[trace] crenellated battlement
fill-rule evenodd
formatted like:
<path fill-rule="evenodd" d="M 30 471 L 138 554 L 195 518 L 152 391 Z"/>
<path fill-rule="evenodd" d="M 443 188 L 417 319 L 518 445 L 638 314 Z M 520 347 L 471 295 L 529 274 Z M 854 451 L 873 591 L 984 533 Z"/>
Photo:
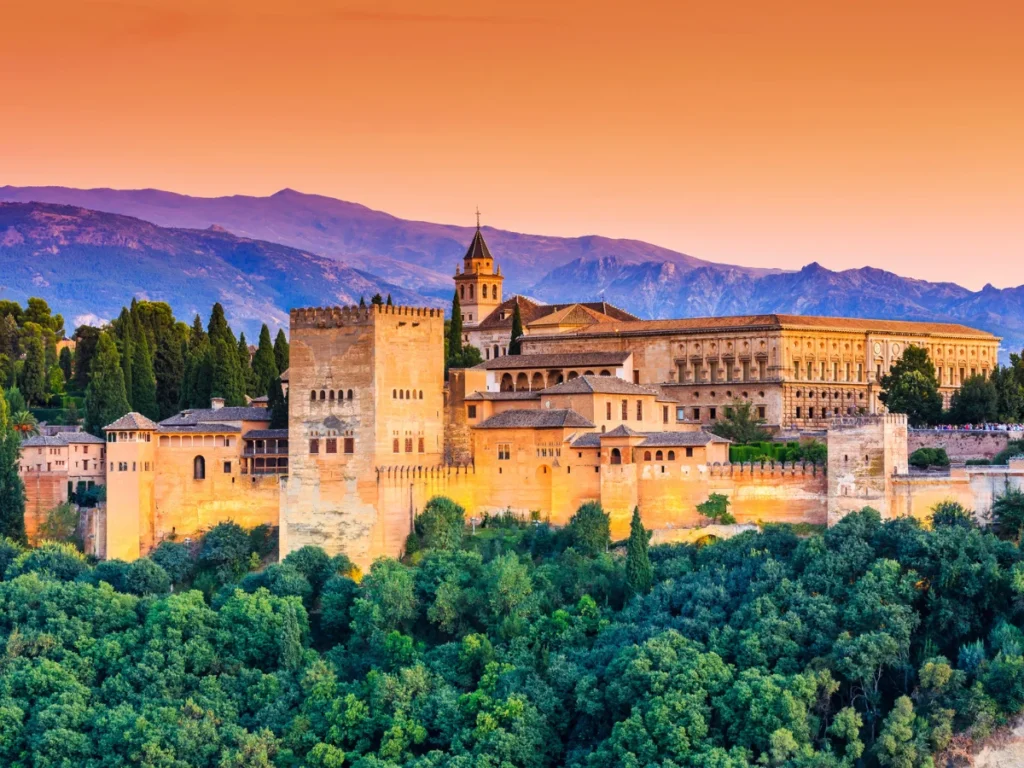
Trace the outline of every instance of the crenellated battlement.
<path fill-rule="evenodd" d="M 373 324 L 379 316 L 396 316 L 414 318 L 443 318 L 443 310 L 429 307 L 397 306 L 378 305 L 372 304 L 366 307 L 355 306 L 298 308 L 290 310 L 290 324 L 292 328 L 334 328 Z"/>
<path fill-rule="evenodd" d="M 708 472 L 710 476 L 742 478 L 747 477 L 751 478 L 792 476 L 797 477 L 813 477 L 828 474 L 824 465 L 807 462 L 758 462 L 730 463 L 726 462 L 708 465 Z"/>
<path fill-rule="evenodd" d="M 447 464 L 427 466 L 406 466 L 400 465 L 376 467 L 378 482 L 382 479 L 399 478 L 426 478 L 437 479 L 463 475 L 476 475 L 476 469 L 473 463 L 467 464 Z"/>
<path fill-rule="evenodd" d="M 898 427 L 907 427 L 908 423 L 906 414 L 890 413 L 869 415 L 833 418 L 830 425 L 830 430 L 839 430 L 884 425 L 892 425 Z"/>

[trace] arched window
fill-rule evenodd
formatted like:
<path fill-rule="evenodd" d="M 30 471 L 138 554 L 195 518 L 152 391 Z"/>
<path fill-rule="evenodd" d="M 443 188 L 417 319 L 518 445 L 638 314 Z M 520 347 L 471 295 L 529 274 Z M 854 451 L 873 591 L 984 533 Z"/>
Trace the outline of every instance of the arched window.
<path fill-rule="evenodd" d="M 422 400 L 424 395 L 422 390 L 420 390 L 419 393 L 419 399 Z"/>
<path fill-rule="evenodd" d="M 543 375 L 539 372 L 534 372 L 531 382 L 531 390 L 536 391 L 544 389 L 544 379 Z"/>
<path fill-rule="evenodd" d="M 658 450 L 655 455 L 655 459 L 656 461 L 660 461 L 664 458 L 662 450 Z"/>
<path fill-rule="evenodd" d="M 410 391 L 408 390 L 406 390 L 406 400 L 411 399 Z"/>
<path fill-rule="evenodd" d="M 317 395 L 316 391 L 311 391 L 310 400 L 312 401 L 316 401 L 317 397 Z"/>
<path fill-rule="evenodd" d="M 611 376 L 610 370 L 604 369 L 602 370 L 601 370 L 599 375 L 605 377 Z"/>
<path fill-rule="evenodd" d="M 474 295 L 474 287 L 471 283 L 469 286 L 469 299 L 473 301 Z"/>
<path fill-rule="evenodd" d="M 321 389 L 319 399 L 323 402 L 326 398 L 326 393 L 323 389 L 322 391 Z"/>
<path fill-rule="evenodd" d="M 352 401 L 353 397 L 353 391 L 354 390 L 351 389 L 347 390 L 347 399 Z"/>
<path fill-rule="evenodd" d="M 499 355 L 499 349 L 498 345 L 495 344 L 493 347 L 493 357 L 498 359 Z"/>
<path fill-rule="evenodd" d="M 529 381 L 526 372 L 522 372 L 517 375 L 516 381 L 516 391 L 529 391 Z"/>
<path fill-rule="evenodd" d="M 464 299 L 466 298 L 465 291 L 465 285 L 461 286 L 460 287 L 460 299 Z"/>
<path fill-rule="evenodd" d="M 335 391 L 330 389 L 329 394 L 329 398 L 327 398 L 331 401 L 335 401 Z"/>
<path fill-rule="evenodd" d="M 502 376 L 500 386 L 500 391 L 505 392 L 509 392 L 514 391 L 514 384 L 513 379 L 510 373 L 504 373 Z"/>
<path fill-rule="evenodd" d="M 651 452 L 649 451 L 645 451 L 644 456 L 644 461 L 651 461 Z"/>
<path fill-rule="evenodd" d="M 393 389 L 393 399 L 397 399 L 397 390 Z"/>
<path fill-rule="evenodd" d="M 622 462 L 621 453 L 618 448 L 612 448 L 610 456 L 610 463 L 613 465 L 620 465 Z"/>
<path fill-rule="evenodd" d="M 497 298 L 498 300 L 498 289 L 497 285 L 492 285 L 492 298 L 496 300 Z"/>
<path fill-rule="evenodd" d="M 399 390 L 399 400 L 404 399 L 404 390 Z"/>
<path fill-rule="evenodd" d="M 568 380 L 573 380 L 577 378 L 578 378 L 578 372 L 574 371 L 571 371 L 568 375 Z"/>
<path fill-rule="evenodd" d="M 481 291 L 481 295 L 483 299 L 487 299 L 487 287 L 485 283 L 482 287 Z"/>
<path fill-rule="evenodd" d="M 669 450 L 667 455 L 667 459 L 670 461 L 674 461 L 675 459 L 675 454 L 673 450 Z"/>
<path fill-rule="evenodd" d="M 193 464 L 194 480 L 205 480 L 205 461 L 204 456 L 195 456 Z"/>
<path fill-rule="evenodd" d="M 594 374 L 595 373 L 591 370 L 586 370 L 583 375 L 586 376 L 593 376 Z"/>

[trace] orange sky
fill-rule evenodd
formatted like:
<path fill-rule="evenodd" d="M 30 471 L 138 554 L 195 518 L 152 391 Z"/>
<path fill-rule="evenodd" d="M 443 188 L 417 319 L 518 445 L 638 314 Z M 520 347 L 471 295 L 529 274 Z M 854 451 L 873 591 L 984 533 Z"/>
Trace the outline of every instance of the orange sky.
<path fill-rule="evenodd" d="M 874 265 L 917 277 L 1002 286 L 1024 284 L 1024 11 L 1009 2 L 675 2 L 386 0 L 382 2 L 159 0 L 5 2 L 0 30 L 0 183 L 163 188 L 197 195 L 268 194 L 286 186 L 352 200 L 406 217 L 469 224 L 478 203 L 488 224 L 517 230 L 569 235 L 595 233 L 648 240 L 709 259 L 753 265 L 798 267 L 814 259 L 833 269 Z"/>

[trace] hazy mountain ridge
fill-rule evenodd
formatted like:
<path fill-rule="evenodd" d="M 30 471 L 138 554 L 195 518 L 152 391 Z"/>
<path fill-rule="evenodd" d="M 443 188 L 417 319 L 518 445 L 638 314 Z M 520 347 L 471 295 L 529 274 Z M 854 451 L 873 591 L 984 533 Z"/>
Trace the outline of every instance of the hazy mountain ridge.
<path fill-rule="evenodd" d="M 289 308 L 300 306 L 357 303 L 361 295 L 368 299 L 376 292 L 391 293 L 396 303 L 426 304 L 424 297 L 328 258 L 272 243 L 246 238 L 225 231 L 164 228 L 136 218 L 63 205 L 40 203 L 0 203 L 0 297 L 23 301 L 29 296 L 41 296 L 71 321 L 78 316 L 114 317 L 134 296 L 169 302 L 179 319 L 189 320 L 197 312 L 206 317 L 213 303 L 220 300 L 232 322 L 254 339 L 261 323 L 287 327 Z"/>

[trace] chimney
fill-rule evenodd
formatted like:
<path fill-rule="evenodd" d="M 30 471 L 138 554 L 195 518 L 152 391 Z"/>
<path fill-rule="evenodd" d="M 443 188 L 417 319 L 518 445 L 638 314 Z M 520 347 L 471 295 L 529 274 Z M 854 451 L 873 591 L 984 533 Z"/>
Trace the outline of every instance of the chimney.
<path fill-rule="evenodd" d="M 211 397 L 211 410 L 217 410 L 223 408 L 225 404 L 225 399 L 222 397 Z"/>

